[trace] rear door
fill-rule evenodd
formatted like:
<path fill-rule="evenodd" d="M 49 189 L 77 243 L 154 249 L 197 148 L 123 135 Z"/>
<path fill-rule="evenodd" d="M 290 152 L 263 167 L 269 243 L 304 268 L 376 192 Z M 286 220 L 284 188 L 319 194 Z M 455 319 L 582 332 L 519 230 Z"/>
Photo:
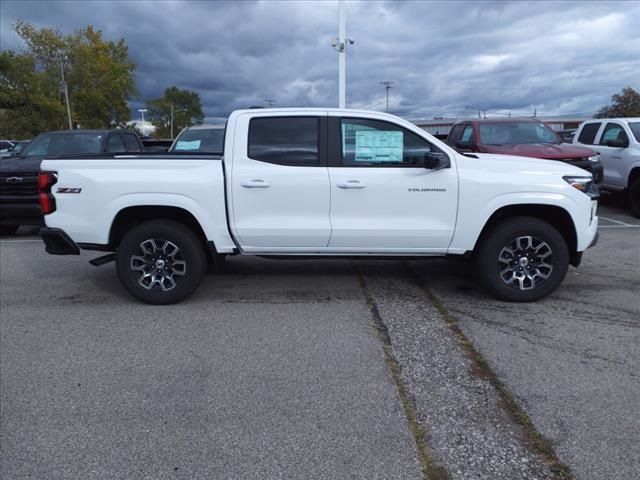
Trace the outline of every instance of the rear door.
<path fill-rule="evenodd" d="M 326 248 L 329 241 L 331 230 L 329 215 L 330 193 L 329 179 L 326 163 L 326 113 L 314 115 L 283 115 L 276 117 L 264 115 L 246 114 L 238 117 L 235 131 L 239 133 L 234 137 L 231 171 L 231 220 L 234 232 L 243 249 L 248 252 L 280 252 L 311 251 L 321 247 Z"/>
<path fill-rule="evenodd" d="M 331 182 L 331 214 L 332 234 L 329 246 L 335 250 L 381 253 L 441 253 L 446 251 L 454 232 L 457 211 L 458 183 L 455 167 L 433 170 L 424 167 L 425 154 L 430 151 L 444 153 L 436 146 L 417 133 L 395 123 L 369 118 L 347 118 L 329 116 L 329 174 Z"/>

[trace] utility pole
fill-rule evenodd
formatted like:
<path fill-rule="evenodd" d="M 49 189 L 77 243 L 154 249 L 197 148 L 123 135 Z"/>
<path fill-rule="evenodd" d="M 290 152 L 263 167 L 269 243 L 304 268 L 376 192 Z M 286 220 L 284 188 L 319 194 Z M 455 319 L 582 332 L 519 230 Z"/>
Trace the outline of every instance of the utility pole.
<path fill-rule="evenodd" d="M 265 98 L 264 100 L 267 105 L 267 108 L 272 108 L 272 107 L 276 100 L 272 99 Z"/>
<path fill-rule="evenodd" d="M 69 100 L 67 83 L 66 83 L 64 75 L 64 68 L 61 56 L 58 59 L 60 68 L 61 76 L 61 87 L 64 93 L 67 113 L 69 130 L 73 129 L 72 121 L 71 117 Z"/>
<path fill-rule="evenodd" d="M 385 111 L 388 112 L 389 108 L 389 90 L 394 87 L 390 86 L 396 82 L 394 81 L 384 81 L 379 83 L 384 86 L 386 90 L 386 107 Z"/>
<path fill-rule="evenodd" d="M 174 137 L 174 130 L 173 126 L 174 114 L 174 105 L 175 104 L 171 103 L 170 116 L 170 132 L 171 138 L 173 141 Z"/>

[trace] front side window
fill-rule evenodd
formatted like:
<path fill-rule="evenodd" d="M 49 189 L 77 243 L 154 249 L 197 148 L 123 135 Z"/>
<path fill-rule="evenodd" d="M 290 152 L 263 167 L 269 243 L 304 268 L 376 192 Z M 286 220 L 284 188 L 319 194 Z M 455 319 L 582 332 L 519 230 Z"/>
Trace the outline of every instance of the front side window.
<path fill-rule="evenodd" d="M 384 121 L 360 119 L 343 119 L 341 123 L 342 151 L 342 165 L 350 166 L 423 166 L 426 154 L 432 150 L 431 143 L 402 127 Z"/>
<path fill-rule="evenodd" d="M 252 159 L 269 163 L 294 166 L 315 166 L 320 164 L 319 155 L 319 117 L 270 117 L 260 118 L 251 118 L 249 129 L 248 156 Z"/>
<path fill-rule="evenodd" d="M 472 125 L 468 124 L 467 124 L 464 129 L 460 142 L 461 143 L 470 145 L 472 142 L 473 133 L 473 129 Z"/>
<path fill-rule="evenodd" d="M 587 144 L 591 145 L 595 143 L 595 138 L 598 131 L 601 125 L 600 122 L 585 124 L 578 138 L 578 142 L 583 144 Z"/>
<path fill-rule="evenodd" d="M 628 143 L 628 138 L 622 126 L 612 123 L 608 123 L 606 126 L 600 141 L 600 145 L 606 145 L 609 140 L 622 140 Z"/>
<path fill-rule="evenodd" d="M 126 150 L 123 142 L 119 135 L 115 134 L 109 137 L 108 144 L 108 148 L 109 152 L 116 153 L 121 153 L 126 152 Z"/>

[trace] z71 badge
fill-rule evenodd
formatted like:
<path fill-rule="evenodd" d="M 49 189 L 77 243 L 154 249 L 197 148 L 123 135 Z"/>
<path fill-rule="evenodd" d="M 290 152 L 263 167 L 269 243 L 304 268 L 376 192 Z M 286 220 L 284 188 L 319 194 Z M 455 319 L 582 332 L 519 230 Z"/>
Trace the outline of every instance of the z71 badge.
<path fill-rule="evenodd" d="M 58 187 L 56 191 L 56 193 L 61 193 L 59 194 L 66 193 L 72 193 L 70 194 L 76 193 L 76 194 L 81 192 L 82 188 L 76 187 Z"/>

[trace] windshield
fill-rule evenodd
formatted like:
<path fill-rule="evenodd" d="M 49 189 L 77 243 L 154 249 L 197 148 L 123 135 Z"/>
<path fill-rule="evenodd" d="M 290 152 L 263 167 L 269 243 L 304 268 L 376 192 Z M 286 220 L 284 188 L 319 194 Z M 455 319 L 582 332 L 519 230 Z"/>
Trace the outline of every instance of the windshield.
<path fill-rule="evenodd" d="M 178 136 L 174 145 L 170 151 L 189 151 L 198 152 L 223 153 L 224 128 L 200 128 L 196 129 L 185 130 Z"/>
<path fill-rule="evenodd" d="M 557 135 L 547 126 L 542 123 L 534 122 L 507 122 L 503 123 L 480 123 L 479 128 L 480 144 L 493 145 L 527 144 L 540 143 L 549 143 L 558 144 L 562 142 Z"/>
<path fill-rule="evenodd" d="M 47 133 L 40 135 L 27 146 L 21 154 L 22 157 L 33 156 L 49 156 L 79 154 L 96 154 L 101 152 L 102 146 L 103 134 L 92 132 L 71 132 L 62 134 L 56 133 L 55 134 Z"/>
<path fill-rule="evenodd" d="M 636 141 L 640 142 L 640 122 L 636 122 L 632 123 L 629 123 L 629 126 L 633 134 L 636 139 Z"/>

